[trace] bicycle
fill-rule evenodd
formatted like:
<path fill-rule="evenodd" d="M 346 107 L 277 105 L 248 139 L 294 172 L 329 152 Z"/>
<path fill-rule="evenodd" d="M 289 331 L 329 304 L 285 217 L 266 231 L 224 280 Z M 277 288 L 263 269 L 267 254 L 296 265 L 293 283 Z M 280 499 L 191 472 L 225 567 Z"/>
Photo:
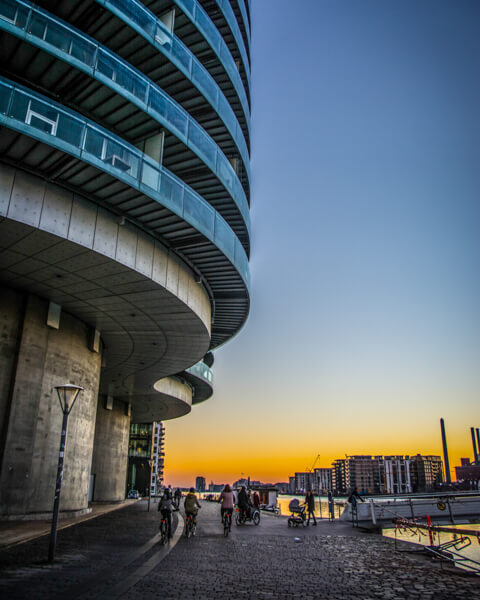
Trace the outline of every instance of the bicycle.
<path fill-rule="evenodd" d="M 190 514 L 186 514 L 185 533 L 185 535 L 187 539 L 196 534 L 196 524 L 192 515 Z"/>
<path fill-rule="evenodd" d="M 223 516 L 224 533 L 224 537 L 228 537 L 229 534 L 231 530 L 232 520 L 232 511 L 229 509 L 227 509 Z"/>
<path fill-rule="evenodd" d="M 168 527 L 167 522 L 165 517 L 162 517 L 160 523 L 160 536 L 161 534 L 160 542 L 163 546 L 164 545 L 168 542 Z"/>

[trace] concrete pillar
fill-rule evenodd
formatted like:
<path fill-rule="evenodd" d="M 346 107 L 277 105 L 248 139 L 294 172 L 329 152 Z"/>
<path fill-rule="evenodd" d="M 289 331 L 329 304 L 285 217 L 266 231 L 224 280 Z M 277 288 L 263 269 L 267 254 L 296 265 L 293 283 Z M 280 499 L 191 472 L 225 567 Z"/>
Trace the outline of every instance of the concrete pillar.
<path fill-rule="evenodd" d="M 91 472 L 93 477 L 93 487 L 92 500 L 116 502 L 125 499 L 126 487 L 126 477 L 128 454 L 130 419 L 128 407 L 123 401 L 104 396 L 100 396 L 98 403 L 95 431 L 93 456 Z"/>
<path fill-rule="evenodd" d="M 1 342 L 0 369 L 4 374 L 0 385 L 2 414 L 3 452 L 0 475 L 0 518 L 48 517 L 52 510 L 61 430 L 62 414 L 54 386 L 64 383 L 73 383 L 84 387 L 69 417 L 63 484 L 60 509 L 61 513 L 76 514 L 88 508 L 88 488 L 92 453 L 101 360 L 101 354 L 88 350 L 89 327 L 69 314 L 62 311 L 58 330 L 47 326 L 48 301 L 35 296 L 2 289 L 0 305 L 4 329 L 10 332 Z M 13 358 L 4 350 L 15 347 Z"/>

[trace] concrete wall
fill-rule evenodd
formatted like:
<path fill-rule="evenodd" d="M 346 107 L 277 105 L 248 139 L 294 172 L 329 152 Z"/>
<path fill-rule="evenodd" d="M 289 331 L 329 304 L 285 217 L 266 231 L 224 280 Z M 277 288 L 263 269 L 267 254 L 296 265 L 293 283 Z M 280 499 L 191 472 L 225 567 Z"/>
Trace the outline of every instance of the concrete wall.
<path fill-rule="evenodd" d="M 2 429 L 5 433 L 0 478 L 0 517 L 20 518 L 26 515 L 52 512 L 61 429 L 62 415 L 54 386 L 64 383 L 72 383 L 84 387 L 70 415 L 68 430 L 60 511 L 76 511 L 86 509 L 88 504 L 88 492 L 101 361 L 101 355 L 88 349 L 89 327 L 64 311 L 61 315 L 59 329 L 52 329 L 46 325 L 48 302 L 33 295 L 27 296 L 3 289 L 0 295 L 0 311 L 4 318 L 4 331 L 11 331 L 1 339 L 0 370 L 11 381 L 2 383 L 0 406 L 4 407 Z M 22 305 L 22 297 L 26 305 L 22 324 L 17 306 Z M 15 345 L 18 353 L 12 357 L 9 353 Z M 13 343 L 15 330 L 18 335 Z"/>
<path fill-rule="evenodd" d="M 122 401 L 114 399 L 111 410 L 106 409 L 106 396 L 100 396 L 98 403 L 95 430 L 94 446 L 91 472 L 95 477 L 93 501 L 120 501 L 125 498 L 126 484 L 126 474 L 128 458 L 128 453 L 130 418 L 127 414 L 127 405 Z"/>

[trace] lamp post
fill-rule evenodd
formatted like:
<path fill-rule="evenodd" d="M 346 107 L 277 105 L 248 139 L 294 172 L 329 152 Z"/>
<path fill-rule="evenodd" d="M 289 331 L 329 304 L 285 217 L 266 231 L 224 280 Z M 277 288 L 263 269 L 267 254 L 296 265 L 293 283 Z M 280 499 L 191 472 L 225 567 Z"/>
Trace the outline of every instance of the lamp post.
<path fill-rule="evenodd" d="M 154 460 L 151 457 L 149 460 L 148 458 L 149 472 L 149 480 L 148 499 L 148 511 L 150 511 L 151 492 L 152 478 L 152 468 Z"/>
<path fill-rule="evenodd" d="M 54 559 L 56 543 L 58 515 L 63 473 L 63 467 L 65 451 L 68 420 L 69 415 L 79 394 L 85 388 L 70 384 L 55 387 L 59 400 L 63 415 L 58 464 L 55 493 L 51 531 L 48 556 L 48 560 L 51 564 Z"/>

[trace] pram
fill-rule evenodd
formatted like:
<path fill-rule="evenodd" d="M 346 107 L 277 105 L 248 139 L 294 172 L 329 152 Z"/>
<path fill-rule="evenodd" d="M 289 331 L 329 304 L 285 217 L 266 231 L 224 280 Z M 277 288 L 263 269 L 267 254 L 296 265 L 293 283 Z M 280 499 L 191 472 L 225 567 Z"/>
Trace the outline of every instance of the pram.
<path fill-rule="evenodd" d="M 291 500 L 289 504 L 289 508 L 291 515 L 288 519 L 288 526 L 291 527 L 306 526 L 307 521 L 305 513 L 306 509 L 305 505 L 300 505 L 300 501 L 296 498 Z"/>

